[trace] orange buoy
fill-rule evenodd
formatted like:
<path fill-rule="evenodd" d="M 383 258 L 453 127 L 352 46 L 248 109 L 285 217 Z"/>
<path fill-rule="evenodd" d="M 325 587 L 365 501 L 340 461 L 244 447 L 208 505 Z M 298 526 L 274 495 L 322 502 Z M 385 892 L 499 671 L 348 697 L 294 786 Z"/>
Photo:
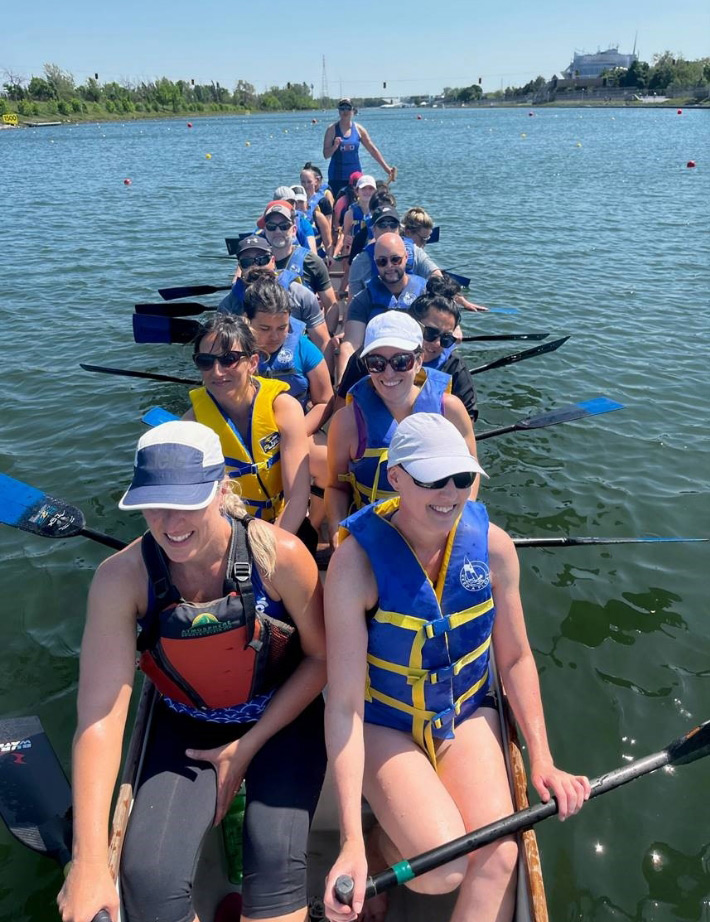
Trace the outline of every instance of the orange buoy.
<path fill-rule="evenodd" d="M 132 180 L 129 178 L 125 178 L 123 181 L 124 185 L 129 186 L 132 184 Z"/>
<path fill-rule="evenodd" d="M 696 166 L 696 162 L 693 160 L 689 160 L 686 165 L 688 169 L 689 168 L 695 168 Z"/>
<path fill-rule="evenodd" d="M 191 129 L 193 126 L 194 125 L 190 122 L 187 122 L 187 127 Z"/>
<path fill-rule="evenodd" d="M 678 109 L 677 111 L 677 115 L 681 115 L 683 114 L 683 110 L 682 109 Z"/>

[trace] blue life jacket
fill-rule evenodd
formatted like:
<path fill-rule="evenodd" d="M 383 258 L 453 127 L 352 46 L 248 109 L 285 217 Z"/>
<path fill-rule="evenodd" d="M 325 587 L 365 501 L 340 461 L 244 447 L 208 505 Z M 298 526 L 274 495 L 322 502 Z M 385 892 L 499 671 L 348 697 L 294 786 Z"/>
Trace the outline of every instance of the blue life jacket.
<path fill-rule="evenodd" d="M 308 220 L 314 225 L 314 213 L 320 202 L 325 196 L 325 191 L 322 187 L 308 200 L 307 207 L 305 214 Z"/>
<path fill-rule="evenodd" d="M 413 302 L 426 288 L 426 280 L 419 276 L 410 275 L 406 286 L 397 296 L 393 295 L 376 274 L 367 283 L 366 287 L 368 291 L 372 305 L 368 320 L 390 309 L 408 310 Z"/>
<path fill-rule="evenodd" d="M 412 274 L 414 267 L 414 242 L 409 238 L 402 238 L 405 248 L 407 256 L 406 267 L 406 272 Z M 371 241 L 364 249 L 364 252 L 368 253 L 370 259 L 372 271 L 372 277 L 376 277 L 379 273 L 375 261 L 374 253 L 375 247 L 375 241 Z"/>
<path fill-rule="evenodd" d="M 240 277 L 235 281 L 230 292 L 220 304 L 218 310 L 219 312 L 240 315 L 244 313 L 244 297 L 245 287 L 243 279 Z M 290 284 L 289 278 L 285 275 L 285 270 L 277 273 L 277 280 L 282 287 L 288 292 Z"/>
<path fill-rule="evenodd" d="M 340 187 L 347 185 L 351 174 L 357 171 L 362 172 L 359 156 L 360 136 L 354 120 L 351 124 L 350 138 L 343 139 L 339 147 L 330 158 L 328 173 L 328 181 L 331 187 L 338 191 Z M 339 121 L 332 126 L 335 131 L 335 137 L 339 137 L 340 123 Z"/>
<path fill-rule="evenodd" d="M 295 368 L 294 357 L 298 348 L 299 341 L 306 329 L 306 322 L 290 317 L 289 331 L 284 342 L 278 351 L 267 359 L 260 359 L 257 371 L 257 376 L 265 378 L 274 378 L 286 383 L 289 387 L 288 393 L 295 398 L 305 407 L 309 397 L 309 382 L 306 375 Z"/>
<path fill-rule="evenodd" d="M 367 554 L 378 588 L 378 609 L 368 623 L 368 645 L 364 721 L 409 733 L 427 754 L 436 769 L 435 739 L 452 739 L 456 728 L 476 711 L 490 690 L 490 643 L 495 616 L 488 557 L 488 515 L 482 503 L 468 501 L 449 536 L 435 587 L 405 539 L 389 519 L 399 507 L 399 497 L 363 508 L 342 523 Z"/>
<path fill-rule="evenodd" d="M 358 202 L 354 202 L 350 207 L 350 209 L 352 219 L 351 236 L 354 237 L 363 229 L 367 228 L 367 218 L 363 210 Z"/>
<path fill-rule="evenodd" d="M 396 495 L 389 487 L 386 475 L 387 452 L 397 424 L 384 403 L 375 390 L 368 375 L 350 387 L 345 402 L 353 404 L 358 436 L 357 456 L 349 462 L 347 474 L 339 475 L 339 479 L 351 484 L 355 507 L 359 508 L 371 502 Z M 451 388 L 451 378 L 448 374 L 435 370 L 420 371 L 414 382 L 422 388 L 413 405 L 412 413 L 425 412 L 443 414 L 443 397 Z"/>
<path fill-rule="evenodd" d="M 301 246 L 296 246 L 291 254 L 285 267 L 281 271 L 282 277 L 288 280 L 288 286 L 293 282 L 299 282 L 312 290 L 304 278 L 304 258 L 311 252 L 308 248 Z"/>

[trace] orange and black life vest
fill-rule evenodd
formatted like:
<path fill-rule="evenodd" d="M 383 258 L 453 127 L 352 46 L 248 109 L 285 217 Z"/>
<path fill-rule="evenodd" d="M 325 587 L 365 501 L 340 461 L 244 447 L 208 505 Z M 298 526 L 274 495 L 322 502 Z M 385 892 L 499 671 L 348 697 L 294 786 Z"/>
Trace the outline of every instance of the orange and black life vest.
<path fill-rule="evenodd" d="M 247 538 L 247 525 L 251 517 L 232 521 L 232 534 L 222 597 L 210 602 L 186 602 L 172 582 L 167 558 L 149 531 L 142 538 L 141 548 L 152 591 L 148 612 L 139 622 L 141 629 L 138 637 L 139 665 L 161 694 L 188 707 L 203 710 L 234 707 L 280 686 L 295 668 L 301 657 L 298 634 L 292 622 L 280 620 L 256 608 L 251 576 L 253 564 Z"/>

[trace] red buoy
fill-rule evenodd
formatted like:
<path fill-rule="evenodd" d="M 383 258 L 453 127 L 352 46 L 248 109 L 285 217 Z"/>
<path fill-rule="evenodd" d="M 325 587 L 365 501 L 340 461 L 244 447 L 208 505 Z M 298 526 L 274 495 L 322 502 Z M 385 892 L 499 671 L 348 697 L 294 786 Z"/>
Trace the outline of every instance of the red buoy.
<path fill-rule="evenodd" d="M 317 124 L 318 119 L 313 118 L 311 121 L 312 124 Z"/>
<path fill-rule="evenodd" d="M 190 122 L 188 122 L 187 125 L 188 128 L 192 128 L 193 126 L 194 125 Z"/>
<path fill-rule="evenodd" d="M 417 116 L 417 120 L 421 120 L 422 118 L 422 117 L 419 113 Z"/>
<path fill-rule="evenodd" d="M 123 181 L 124 185 L 128 186 L 132 184 L 132 180 L 129 178 L 125 178 Z"/>
<path fill-rule="evenodd" d="M 695 168 L 696 166 L 696 162 L 693 160 L 689 160 L 686 165 L 688 169 L 689 168 Z"/>
<path fill-rule="evenodd" d="M 677 115 L 681 115 L 683 114 L 683 110 L 682 109 L 678 109 L 677 111 Z"/>

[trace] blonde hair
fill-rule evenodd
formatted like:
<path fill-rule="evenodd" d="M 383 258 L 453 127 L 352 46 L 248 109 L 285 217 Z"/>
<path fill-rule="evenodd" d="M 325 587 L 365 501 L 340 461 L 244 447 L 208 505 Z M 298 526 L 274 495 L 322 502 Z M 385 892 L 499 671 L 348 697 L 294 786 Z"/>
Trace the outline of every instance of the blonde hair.
<path fill-rule="evenodd" d="M 255 563 L 267 578 L 271 578 L 275 569 L 276 559 L 276 543 L 274 530 L 269 524 L 259 519 L 253 519 L 248 523 L 247 530 L 250 547 Z M 239 491 L 238 483 L 229 478 L 224 479 L 222 486 L 221 510 L 234 519 L 242 520 L 249 515 Z"/>
<path fill-rule="evenodd" d="M 434 226 L 434 222 L 430 215 L 420 206 L 414 206 L 407 211 L 403 217 L 402 224 L 405 230 L 409 228 L 416 231 L 422 229 L 431 230 Z"/>

